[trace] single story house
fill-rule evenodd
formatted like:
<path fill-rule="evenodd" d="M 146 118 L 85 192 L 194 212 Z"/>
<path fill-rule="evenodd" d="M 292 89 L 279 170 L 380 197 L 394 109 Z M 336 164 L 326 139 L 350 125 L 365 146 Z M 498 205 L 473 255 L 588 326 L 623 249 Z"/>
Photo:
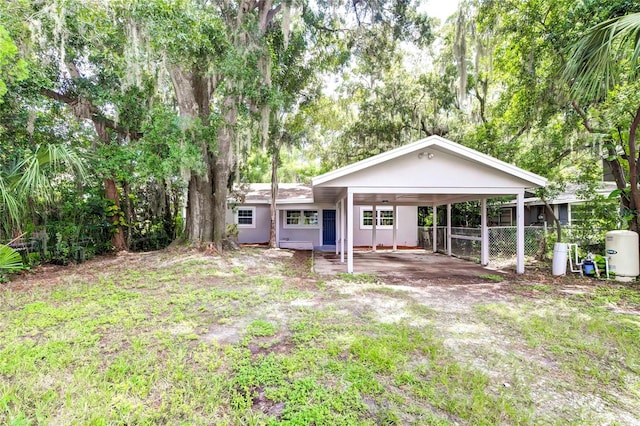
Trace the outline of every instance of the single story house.
<path fill-rule="evenodd" d="M 323 204 L 315 203 L 311 184 L 283 183 L 279 185 L 276 201 L 276 239 L 280 248 L 303 249 L 325 248 L 336 245 L 336 206 L 328 203 Z M 238 224 L 238 243 L 265 243 L 269 242 L 271 211 L 271 183 L 254 183 L 249 185 L 242 204 L 228 211 L 227 222 Z M 382 205 L 376 207 L 377 246 L 393 247 L 393 224 L 397 225 L 396 246 L 418 247 L 417 206 L 398 206 L 395 217 L 392 206 Z M 373 206 L 358 206 L 354 211 L 354 247 L 372 246 Z"/>
<path fill-rule="evenodd" d="M 546 186 L 546 179 L 524 170 L 438 136 L 432 136 L 313 178 L 311 185 L 295 184 L 281 184 L 276 201 L 276 238 L 279 248 L 311 249 L 320 246 L 334 246 L 342 262 L 346 261 L 346 272 L 353 273 L 353 248 L 359 246 L 371 246 L 373 250 L 380 245 L 396 248 L 400 246 L 418 246 L 417 206 L 433 206 L 435 215 L 439 206 L 447 208 L 448 227 L 451 228 L 451 204 L 466 201 L 481 200 L 482 265 L 488 263 L 487 199 L 508 196 L 516 196 L 517 248 L 517 273 L 524 273 L 524 195 L 526 189 Z M 231 200 L 227 219 L 229 223 L 236 223 L 239 231 L 238 239 L 240 243 L 263 243 L 269 241 L 270 223 L 270 184 L 252 184 L 241 203 Z M 448 229 L 447 238 L 455 238 Z M 438 242 L 434 239 L 434 252 Z"/>

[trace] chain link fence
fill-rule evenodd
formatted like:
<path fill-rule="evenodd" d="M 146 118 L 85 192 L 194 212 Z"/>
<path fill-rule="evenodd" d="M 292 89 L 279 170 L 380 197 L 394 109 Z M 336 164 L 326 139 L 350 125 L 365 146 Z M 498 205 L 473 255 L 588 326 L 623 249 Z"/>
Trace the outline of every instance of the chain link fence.
<path fill-rule="evenodd" d="M 515 259 L 517 255 L 517 227 L 513 226 L 506 226 L 502 227 L 489 227 L 489 251 L 490 261 L 502 261 Z M 534 257 L 539 256 L 547 251 L 546 234 L 546 228 L 539 226 L 527 226 L 524 230 L 524 251 L 525 256 Z"/>
<path fill-rule="evenodd" d="M 493 264 L 502 264 L 516 261 L 517 250 L 517 228 L 514 226 L 488 227 L 489 245 L 489 261 Z M 478 262 L 481 260 L 481 228 L 469 228 L 451 227 L 451 251 L 454 256 Z M 535 257 L 547 251 L 546 227 L 528 226 L 525 230 L 525 257 Z M 426 249 L 433 249 L 432 228 L 419 228 L 419 241 L 421 246 Z M 447 227 L 437 227 L 437 247 L 439 253 L 447 253 Z"/>

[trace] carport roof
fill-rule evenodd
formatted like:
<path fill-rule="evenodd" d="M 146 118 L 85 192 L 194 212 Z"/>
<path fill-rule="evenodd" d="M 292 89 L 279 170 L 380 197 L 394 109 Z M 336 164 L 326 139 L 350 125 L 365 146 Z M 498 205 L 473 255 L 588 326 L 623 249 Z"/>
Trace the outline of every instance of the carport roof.
<path fill-rule="evenodd" d="M 315 203 L 334 203 L 345 195 L 347 188 L 351 188 L 354 193 L 354 204 L 438 205 L 515 194 L 526 188 L 542 187 L 546 185 L 547 179 L 510 164 L 438 136 L 433 136 L 369 158 L 313 178 L 312 185 Z"/>

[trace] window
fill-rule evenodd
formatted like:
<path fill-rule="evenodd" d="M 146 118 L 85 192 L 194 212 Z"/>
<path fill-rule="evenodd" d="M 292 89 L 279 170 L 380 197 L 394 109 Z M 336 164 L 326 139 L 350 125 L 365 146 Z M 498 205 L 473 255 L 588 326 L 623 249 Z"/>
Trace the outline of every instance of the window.
<path fill-rule="evenodd" d="M 365 226 L 372 227 L 373 223 L 373 211 L 371 210 L 363 210 L 362 213 L 362 225 Z"/>
<path fill-rule="evenodd" d="M 255 219 L 255 207 L 241 207 L 237 209 L 236 216 L 236 220 L 238 227 L 243 228 L 256 228 Z"/>
<path fill-rule="evenodd" d="M 318 211 L 314 210 L 287 210 L 286 213 L 284 228 L 289 227 L 291 228 L 296 227 L 317 227 L 319 222 L 318 219 Z"/>
<path fill-rule="evenodd" d="M 393 207 L 379 207 L 375 209 L 377 218 L 376 223 L 376 229 L 392 229 L 395 222 L 393 214 Z M 361 218 L 360 229 L 371 229 L 373 226 L 373 207 L 361 207 Z"/>

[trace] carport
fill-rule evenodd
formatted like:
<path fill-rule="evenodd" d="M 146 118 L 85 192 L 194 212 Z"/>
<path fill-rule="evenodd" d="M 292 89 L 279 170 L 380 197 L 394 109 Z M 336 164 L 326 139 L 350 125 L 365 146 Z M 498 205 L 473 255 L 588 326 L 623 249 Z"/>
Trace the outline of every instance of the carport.
<path fill-rule="evenodd" d="M 451 256 L 451 205 L 459 202 L 481 200 L 481 265 L 488 264 L 489 245 L 487 223 L 487 199 L 505 196 L 516 196 L 517 246 L 517 273 L 524 273 L 524 192 L 528 189 L 546 186 L 545 178 L 438 136 L 427 138 L 369 158 L 314 178 L 311 183 L 315 203 L 335 203 L 338 221 L 336 250 L 340 257 L 340 262 L 344 264 L 346 252 L 346 269 L 349 274 L 354 272 L 353 246 L 354 206 L 373 206 L 373 217 L 376 217 L 376 209 L 380 206 L 393 206 L 393 218 L 397 218 L 397 206 L 432 206 L 435 215 L 439 207 L 447 209 L 447 252 Z M 376 246 L 376 222 L 374 219 L 372 229 L 373 251 Z M 396 231 L 399 225 L 394 222 L 393 231 L 393 249 L 396 249 Z M 433 238 L 433 250 L 437 252 L 437 239 Z M 434 236 L 436 224 L 434 220 Z"/>

